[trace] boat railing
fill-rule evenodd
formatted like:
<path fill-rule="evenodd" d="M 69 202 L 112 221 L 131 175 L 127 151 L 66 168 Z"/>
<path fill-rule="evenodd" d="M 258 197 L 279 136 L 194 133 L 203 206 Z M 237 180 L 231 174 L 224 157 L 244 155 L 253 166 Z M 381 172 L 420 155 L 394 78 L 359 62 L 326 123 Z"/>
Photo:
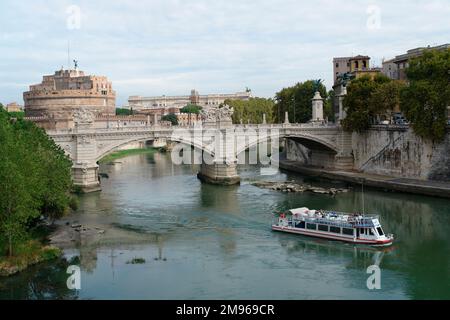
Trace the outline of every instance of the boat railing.
<path fill-rule="evenodd" d="M 351 228 L 355 227 L 366 228 L 371 228 L 375 226 L 372 222 L 368 223 L 365 223 L 353 221 L 332 221 L 328 219 L 315 217 L 303 217 L 299 219 L 292 218 L 291 221 L 304 221 L 308 223 L 313 223 L 327 225 L 341 227 Z"/>

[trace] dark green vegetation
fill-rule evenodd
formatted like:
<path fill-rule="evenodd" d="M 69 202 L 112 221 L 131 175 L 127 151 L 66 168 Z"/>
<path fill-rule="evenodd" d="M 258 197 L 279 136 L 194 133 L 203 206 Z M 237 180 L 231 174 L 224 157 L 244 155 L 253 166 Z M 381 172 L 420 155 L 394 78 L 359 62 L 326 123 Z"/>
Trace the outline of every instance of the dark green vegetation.
<path fill-rule="evenodd" d="M 171 113 L 166 115 L 165 115 L 160 119 L 163 121 L 168 121 L 172 123 L 172 125 L 178 125 L 178 119 L 176 115 L 177 114 Z"/>
<path fill-rule="evenodd" d="M 12 118 L 16 118 L 21 119 L 24 117 L 25 117 L 25 112 L 21 111 L 23 112 L 9 112 L 9 114 Z"/>
<path fill-rule="evenodd" d="M 0 257 L 8 256 L 8 259 L 25 259 L 20 264 L 26 264 L 27 257 L 40 255 L 33 240 L 33 234 L 43 218 L 51 222 L 65 213 L 72 202 L 71 160 L 65 156 L 64 151 L 59 147 L 46 135 L 44 130 L 39 128 L 32 123 L 21 119 L 12 118 L 4 109 L 0 107 L 0 246 Z M 44 254 L 41 258 L 46 258 L 47 253 Z M 5 263 L 4 257 L 1 263 Z M 38 258 L 33 257 L 33 261 Z"/>
<path fill-rule="evenodd" d="M 146 262 L 147 261 L 143 258 L 138 258 L 137 257 L 133 258 L 131 261 L 127 261 L 127 264 L 145 264 Z"/>
<path fill-rule="evenodd" d="M 352 81 L 348 86 L 347 95 L 344 99 L 344 106 L 347 112 L 347 118 L 342 122 L 345 129 L 349 131 L 363 132 L 369 128 L 375 118 L 388 115 L 399 107 L 404 114 L 407 120 L 411 122 L 414 132 L 421 137 L 435 141 L 441 141 L 445 136 L 448 116 L 446 107 L 450 105 L 450 51 L 426 50 L 422 56 L 412 59 L 406 71 L 408 83 L 391 80 L 381 75 L 377 76 L 373 79 L 367 76 Z"/>
<path fill-rule="evenodd" d="M 233 123 L 238 124 L 242 121 L 244 123 L 262 123 L 263 119 L 263 114 L 265 114 L 267 123 L 273 123 L 274 117 L 273 119 L 274 102 L 272 99 L 258 98 L 251 98 L 247 101 L 233 100 L 226 100 L 224 103 L 234 108 L 234 112 L 232 116 Z"/>
<path fill-rule="evenodd" d="M 294 123 L 305 123 L 311 120 L 312 116 L 312 104 L 311 99 L 313 98 L 315 91 L 315 84 L 313 80 L 309 80 L 302 83 L 298 83 L 292 87 L 284 88 L 279 92 L 276 93 L 275 98 L 276 104 L 274 110 L 274 114 L 275 122 L 281 123 L 284 122 L 285 112 L 289 111 L 289 122 Z M 323 84 L 319 84 L 319 91 L 322 97 L 326 102 L 324 105 L 324 116 L 331 120 L 333 112 L 326 88 Z"/>
<path fill-rule="evenodd" d="M 378 116 L 383 116 L 395 110 L 399 105 L 400 90 L 404 87 L 404 83 L 391 80 L 385 76 L 380 74 L 372 78 L 368 75 L 354 80 L 348 85 L 347 94 L 344 99 L 343 103 L 347 113 L 347 118 L 341 122 L 345 130 L 352 131 L 362 132 L 368 129 L 373 123 L 374 119 Z"/>
<path fill-rule="evenodd" d="M 194 104 L 189 104 L 187 105 L 181 109 L 180 110 L 181 113 L 195 114 L 199 114 L 202 109 L 202 107 Z"/>
<path fill-rule="evenodd" d="M 106 156 L 99 161 L 99 163 L 108 163 L 120 158 L 122 158 L 126 156 L 137 154 L 152 154 L 158 150 L 159 149 L 153 148 L 143 148 L 139 149 L 135 149 L 123 150 L 112 153 Z"/>
<path fill-rule="evenodd" d="M 447 108 L 450 104 L 450 49 L 443 51 L 431 50 L 426 52 L 420 57 L 411 60 L 406 71 L 409 81 L 409 86 L 402 90 L 401 95 L 401 110 L 412 123 L 415 133 L 424 138 L 439 141 L 443 139 L 446 131 L 447 113 Z"/>
<path fill-rule="evenodd" d="M 133 111 L 132 109 L 120 108 L 116 108 L 116 115 L 133 115 Z"/>

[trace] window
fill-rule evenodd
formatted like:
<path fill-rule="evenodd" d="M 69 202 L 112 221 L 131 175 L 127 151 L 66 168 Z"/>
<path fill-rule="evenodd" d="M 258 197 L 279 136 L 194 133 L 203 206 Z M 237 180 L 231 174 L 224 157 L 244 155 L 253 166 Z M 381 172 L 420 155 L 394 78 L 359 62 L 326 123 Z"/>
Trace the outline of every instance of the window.
<path fill-rule="evenodd" d="M 328 226 L 326 225 L 320 225 L 319 223 L 318 228 L 319 231 L 324 231 L 328 232 Z"/>
<path fill-rule="evenodd" d="M 340 227 L 330 226 L 330 232 L 336 233 L 340 234 L 341 233 L 341 229 Z"/>
<path fill-rule="evenodd" d="M 381 227 L 377 227 L 378 234 L 381 236 L 385 235 L 384 234 L 383 231 Z"/>
<path fill-rule="evenodd" d="M 296 228 L 300 228 L 304 229 L 305 227 L 305 222 L 303 221 L 299 222 L 298 221 L 295 225 Z"/>
<path fill-rule="evenodd" d="M 307 223 L 307 229 L 312 230 L 316 230 L 316 224 Z"/>
<path fill-rule="evenodd" d="M 363 61 L 363 67 L 366 68 L 367 66 L 367 62 L 365 61 Z"/>
<path fill-rule="evenodd" d="M 336 63 L 336 68 L 340 67 L 339 66 L 339 63 Z"/>
<path fill-rule="evenodd" d="M 349 228 L 342 228 L 342 230 L 343 234 L 348 235 L 353 235 L 353 229 Z"/>
<path fill-rule="evenodd" d="M 370 235 L 374 235 L 373 229 L 369 229 L 369 233 Z"/>
<path fill-rule="evenodd" d="M 359 62 L 357 61 L 355 61 L 355 69 L 358 69 L 359 67 Z"/>

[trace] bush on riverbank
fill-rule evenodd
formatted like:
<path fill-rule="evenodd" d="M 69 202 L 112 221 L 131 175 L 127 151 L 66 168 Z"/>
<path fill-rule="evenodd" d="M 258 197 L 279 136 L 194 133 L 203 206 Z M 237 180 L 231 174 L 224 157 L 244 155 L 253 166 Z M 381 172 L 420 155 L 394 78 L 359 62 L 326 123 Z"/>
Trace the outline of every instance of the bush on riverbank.
<path fill-rule="evenodd" d="M 9 263 L 16 261 L 21 266 L 27 264 L 20 262 L 22 258 L 26 261 L 40 260 L 40 258 L 31 258 L 30 254 L 23 255 L 24 246 L 35 252 L 38 257 L 42 250 L 36 244 L 30 245 L 31 232 L 44 218 L 52 222 L 63 215 L 68 209 L 72 197 L 70 193 L 72 185 L 71 176 L 71 169 L 72 163 L 61 148 L 55 144 L 53 140 L 47 136 L 44 130 L 37 127 L 31 122 L 11 117 L 6 111 L 0 108 L 0 244 L 0 257 L 7 255 Z"/>
<path fill-rule="evenodd" d="M 30 266 L 41 262 L 48 261 L 55 259 L 61 256 L 61 250 L 55 247 L 51 246 L 43 246 L 39 241 L 35 240 L 30 240 L 26 242 L 22 242 L 16 246 L 15 251 L 15 255 L 11 257 L 4 256 L 0 256 L 0 276 L 9 276 L 17 273 L 25 269 Z"/>

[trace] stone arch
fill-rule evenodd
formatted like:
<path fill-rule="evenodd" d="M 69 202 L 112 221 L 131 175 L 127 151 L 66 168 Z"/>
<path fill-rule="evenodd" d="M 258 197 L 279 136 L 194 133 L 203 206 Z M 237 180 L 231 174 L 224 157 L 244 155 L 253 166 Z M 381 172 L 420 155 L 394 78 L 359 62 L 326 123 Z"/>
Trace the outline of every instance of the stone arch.
<path fill-rule="evenodd" d="M 183 144 L 187 146 L 192 146 L 198 150 L 209 153 L 212 156 L 214 156 L 214 152 L 205 148 L 206 147 L 195 141 L 191 141 L 190 139 L 181 139 L 183 138 L 178 139 L 171 136 L 157 136 L 151 135 L 153 136 L 141 137 L 135 137 L 130 139 L 118 141 L 118 142 L 113 144 L 109 144 L 104 148 L 97 153 L 95 160 L 96 162 L 111 153 L 115 151 L 119 148 L 127 145 L 134 142 L 140 142 L 151 141 L 157 139 L 164 139 L 168 141 L 175 142 Z M 101 144 L 101 140 L 97 143 Z M 96 146 L 99 147 L 99 145 Z"/>
<path fill-rule="evenodd" d="M 311 146 L 317 147 L 338 154 L 339 150 L 336 144 L 326 139 L 321 138 L 317 136 L 308 134 L 283 134 L 276 135 L 268 135 L 264 137 L 260 137 L 249 144 L 241 145 L 237 147 L 236 156 L 243 152 L 253 147 L 254 147 L 268 138 L 275 139 L 273 138 L 285 139 L 291 139 L 301 143 L 301 144 L 305 144 L 306 147 Z"/>

